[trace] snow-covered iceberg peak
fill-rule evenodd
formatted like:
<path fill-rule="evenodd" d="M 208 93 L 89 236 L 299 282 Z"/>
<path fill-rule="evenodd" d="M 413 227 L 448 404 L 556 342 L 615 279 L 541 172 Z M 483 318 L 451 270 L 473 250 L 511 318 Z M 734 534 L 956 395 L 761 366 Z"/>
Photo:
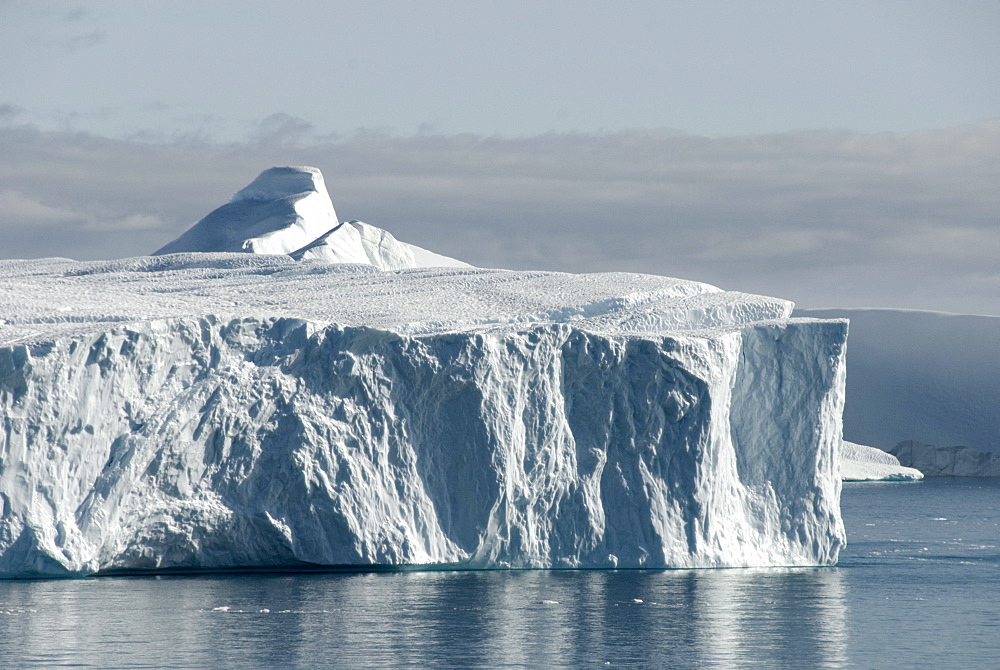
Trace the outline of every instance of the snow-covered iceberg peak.
<path fill-rule="evenodd" d="M 231 202 L 250 200 L 262 201 L 276 200 L 303 195 L 308 195 L 315 192 L 326 197 L 326 201 L 330 200 L 323 176 L 320 170 L 314 167 L 304 166 L 288 166 L 284 167 L 275 167 L 265 170 L 247 186 L 240 190 L 232 197 Z M 331 201 L 329 208 L 332 212 L 333 206 Z"/>
<path fill-rule="evenodd" d="M 397 270 L 420 267 L 471 267 L 465 263 L 400 241 L 383 229 L 358 221 L 340 224 L 320 170 L 313 167 L 270 167 L 233 196 L 230 202 L 213 211 L 178 238 L 156 251 L 153 255 L 192 252 L 241 252 L 259 254 L 288 254 L 297 260 L 316 260 L 324 262 L 370 265 L 383 270 Z"/>
<path fill-rule="evenodd" d="M 245 252 L 261 254 L 288 254 L 310 244 L 340 224 L 320 170 L 312 167 L 275 167 L 264 171 L 250 184 L 236 193 L 230 202 L 213 211 L 178 238 L 156 251 L 154 255 L 185 252 Z"/>

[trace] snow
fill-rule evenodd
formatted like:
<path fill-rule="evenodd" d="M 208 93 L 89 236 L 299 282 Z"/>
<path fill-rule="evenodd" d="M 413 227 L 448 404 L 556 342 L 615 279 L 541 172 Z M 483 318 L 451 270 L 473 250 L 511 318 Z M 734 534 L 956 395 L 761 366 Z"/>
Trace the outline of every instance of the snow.
<path fill-rule="evenodd" d="M 409 248 L 414 257 L 415 267 L 472 267 L 471 265 L 463 261 L 433 252 L 414 245 L 403 243 Z"/>
<path fill-rule="evenodd" d="M 329 195 L 325 185 L 325 181 L 319 169 L 307 166 L 287 166 L 270 168 L 264 171 L 248 185 L 236 193 L 231 199 L 232 203 L 247 201 L 252 202 L 278 200 L 289 198 L 296 198 L 314 193 Z"/>
<path fill-rule="evenodd" d="M 838 505 L 846 323 L 792 318 L 788 301 L 724 291 L 698 282 L 626 273 L 584 274 L 446 268 L 380 271 L 373 267 L 240 253 L 190 253 L 102 262 L 76 262 L 63 259 L 0 261 L 0 507 L 0 575 L 84 575 L 103 570 L 293 565 L 413 564 L 458 567 L 699 567 L 833 564 L 845 540 Z"/>
<path fill-rule="evenodd" d="M 320 260 L 331 263 L 355 263 L 371 265 L 384 270 L 437 266 L 470 267 L 465 263 L 399 241 L 386 231 L 361 221 L 339 222 L 322 174 L 317 168 L 305 166 L 269 168 L 246 187 L 235 194 L 230 202 L 212 212 L 177 239 L 156 251 L 154 255 L 188 252 L 244 252 L 258 254 L 290 254 L 296 259 Z"/>
<path fill-rule="evenodd" d="M 926 475 L 992 476 L 999 472 L 994 464 L 1000 457 L 1000 413 L 997 408 L 1000 397 L 1000 317 L 886 309 L 797 310 L 796 314 L 810 318 L 850 318 L 850 338 L 844 432 L 846 439 L 895 453 L 903 464 L 921 470 Z M 896 446 L 911 439 L 924 446 L 901 450 Z"/>
<path fill-rule="evenodd" d="M 156 251 L 156 255 L 183 252 L 245 252 L 263 254 L 287 254 L 301 248 L 338 226 L 337 216 L 320 171 L 310 167 L 276 167 L 264 171 L 249 185 L 235 194 L 230 202 L 212 212 L 177 239 Z"/>
<path fill-rule="evenodd" d="M 879 449 L 846 441 L 842 443 L 841 460 L 841 476 L 843 481 L 916 481 L 922 479 L 924 475 L 918 470 L 902 466 L 896 457 Z"/>
<path fill-rule="evenodd" d="M 787 317 L 792 309 L 789 301 L 721 290 L 703 283 L 649 275 L 623 273 L 569 274 L 549 272 L 458 268 L 432 268 L 383 273 L 371 266 L 293 260 L 290 256 L 195 253 L 80 263 L 63 259 L 0 260 L 0 286 L 6 318 L 0 326 L 0 344 L 30 344 L 65 334 L 87 334 L 99 328 L 153 319 L 211 314 L 225 318 L 285 317 L 384 329 L 409 335 L 478 329 L 511 330 L 538 324 L 571 323 L 580 327 L 617 334 L 723 326 Z"/>

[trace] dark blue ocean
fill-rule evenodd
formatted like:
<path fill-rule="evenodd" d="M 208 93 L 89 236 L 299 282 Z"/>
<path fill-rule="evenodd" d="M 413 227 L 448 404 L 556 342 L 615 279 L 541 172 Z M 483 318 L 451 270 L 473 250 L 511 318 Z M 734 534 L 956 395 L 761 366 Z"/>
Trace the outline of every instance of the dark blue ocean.
<path fill-rule="evenodd" d="M 388 572 L 384 573 L 111 577 L 82 580 L 0 582 L 0 667 L 291 668 L 558 668 L 653 667 L 702 668 L 1000 668 L 1000 480 L 939 479 L 907 484 L 846 484 L 841 501 L 850 541 L 837 568 L 778 570 Z"/>

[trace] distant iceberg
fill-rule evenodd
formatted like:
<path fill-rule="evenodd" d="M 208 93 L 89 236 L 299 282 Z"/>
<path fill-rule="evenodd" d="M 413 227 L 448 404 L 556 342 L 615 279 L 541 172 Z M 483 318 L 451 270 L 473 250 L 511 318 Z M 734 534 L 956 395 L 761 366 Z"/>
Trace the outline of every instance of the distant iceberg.
<path fill-rule="evenodd" d="M 362 226 L 342 227 L 322 197 L 318 170 L 271 170 L 156 256 L 95 263 L 50 259 L 0 263 L 0 576 L 81 576 L 104 571 L 265 567 L 414 565 L 453 568 L 676 568 L 834 564 L 846 537 L 839 506 L 846 321 L 790 318 L 792 303 L 677 279 L 628 273 L 572 274 L 443 267 L 400 269 L 399 241 Z M 342 247 L 327 242 L 334 229 L 357 231 Z"/>
<path fill-rule="evenodd" d="M 797 310 L 797 316 L 851 320 L 846 404 L 844 418 L 844 438 L 894 453 L 904 465 L 921 470 L 926 476 L 1000 476 L 1000 317 L 889 309 L 832 309 L 824 310 Z"/>
<path fill-rule="evenodd" d="M 924 444 L 913 440 L 905 440 L 890 449 L 894 457 L 929 476 L 1000 477 L 1000 454 L 981 451 L 964 446 L 937 446 Z"/>
<path fill-rule="evenodd" d="M 842 476 L 843 481 L 915 481 L 923 479 L 923 475 L 919 470 L 901 465 L 899 460 L 893 455 L 876 448 L 844 441 L 841 454 Z"/>

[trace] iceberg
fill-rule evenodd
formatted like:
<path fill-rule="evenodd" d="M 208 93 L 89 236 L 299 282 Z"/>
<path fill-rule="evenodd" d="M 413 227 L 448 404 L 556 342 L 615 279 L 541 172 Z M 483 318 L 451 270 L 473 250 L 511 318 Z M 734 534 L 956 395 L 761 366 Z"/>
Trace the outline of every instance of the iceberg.
<path fill-rule="evenodd" d="M 844 441 L 842 445 L 841 458 L 842 469 L 841 474 L 843 481 L 859 482 L 864 481 L 917 481 L 923 479 L 923 473 L 919 470 L 901 465 L 900 460 L 895 456 L 874 447 Z"/>
<path fill-rule="evenodd" d="M 914 440 L 905 440 L 890 448 L 890 453 L 899 460 L 929 476 L 968 477 L 1000 477 L 1000 454 L 981 451 L 964 446 L 948 446 L 942 447 L 924 444 Z"/>
<path fill-rule="evenodd" d="M 399 241 L 388 232 L 361 221 L 340 222 L 320 171 L 313 167 L 273 167 L 263 172 L 252 182 L 233 196 L 230 202 L 216 209 L 175 240 L 156 251 L 154 255 L 188 252 L 241 252 L 257 254 L 288 254 L 297 260 L 312 259 L 335 263 L 358 263 L 388 270 L 435 266 L 470 267 L 466 263 Z"/>
<path fill-rule="evenodd" d="M 326 255 L 295 254 L 330 230 L 290 217 L 281 225 L 256 226 L 235 251 L 192 251 L 100 262 L 53 259 L 0 262 L 0 577 L 83 576 L 110 572 L 320 566 L 458 568 L 676 568 L 832 565 L 846 541 L 839 506 L 847 321 L 793 318 L 789 301 L 717 289 L 699 282 L 628 273 L 573 274 L 448 267 L 385 269 L 372 262 L 334 263 Z M 262 199 L 302 187 L 296 176 L 285 191 L 258 183 L 251 194 Z M 201 223 L 194 239 L 219 238 Z"/>

